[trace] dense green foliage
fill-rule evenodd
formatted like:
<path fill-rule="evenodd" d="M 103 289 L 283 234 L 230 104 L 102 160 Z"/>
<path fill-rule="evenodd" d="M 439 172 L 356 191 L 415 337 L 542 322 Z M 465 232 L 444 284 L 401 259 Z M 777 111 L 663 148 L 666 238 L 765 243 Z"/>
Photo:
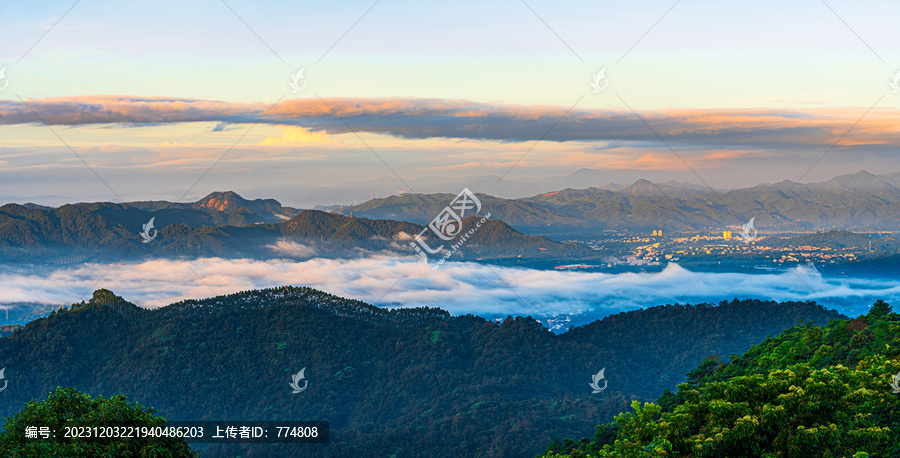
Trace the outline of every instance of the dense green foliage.
<path fill-rule="evenodd" d="M 170 420 L 327 420 L 332 425 L 331 445 L 214 445 L 197 449 L 212 456 L 237 455 L 391 456 L 519 456 L 539 453 L 554 437 L 580 437 L 627 408 L 631 400 L 651 400 L 679 382 L 710 353 L 739 353 L 802 320 L 823 323 L 842 316 L 811 303 L 734 301 L 715 306 L 665 306 L 615 315 L 557 336 L 531 318 L 507 318 L 501 324 L 472 316 L 451 317 L 443 310 L 432 308 L 387 310 L 306 288 L 286 287 L 178 303 L 155 310 L 140 309 L 108 291 L 98 290 L 90 301 L 32 322 L 0 341 L 0 361 L 4 361 L 9 388 L 3 392 L 0 414 L 8 414 L 61 385 L 97 395 L 124 394 L 146 405 L 152 405 Z M 300 394 L 291 394 L 290 377 L 305 366 L 309 387 Z M 605 367 L 609 387 L 601 394 L 591 394 L 591 375 Z"/>
<path fill-rule="evenodd" d="M 183 438 L 145 436 L 129 438 L 91 437 L 67 437 L 66 430 L 70 427 L 90 428 L 108 426 L 147 427 L 165 426 L 165 419 L 154 415 L 154 411 L 138 404 L 127 402 L 124 396 L 114 396 L 108 399 L 101 396 L 93 398 L 70 388 L 59 388 L 49 394 L 46 400 L 29 402 L 20 411 L 5 419 L 0 435 L 0 456 L 12 458 L 38 458 L 54 456 L 78 458 L 111 457 L 187 457 L 196 456 Z M 26 429 L 30 427 L 47 427 L 47 437 L 26 438 Z"/>
<path fill-rule="evenodd" d="M 10 324 L 6 325 L 0 325 L 0 337 L 4 337 L 8 336 L 13 333 L 13 332 L 22 328 L 22 325 L 18 324 Z"/>
<path fill-rule="evenodd" d="M 632 411 L 617 416 L 615 423 L 599 427 L 594 438 L 590 440 L 555 442 L 545 456 L 650 457 L 676 456 L 695 457 L 725 457 L 748 456 L 773 457 L 900 457 L 900 391 L 891 387 L 899 382 L 893 376 L 900 373 L 900 317 L 887 304 L 878 300 L 868 314 L 853 320 L 836 320 L 823 327 L 808 324 L 792 328 L 725 363 L 711 357 L 689 374 L 689 381 L 678 386 L 678 393 L 665 393 L 656 404 L 633 401 Z"/>

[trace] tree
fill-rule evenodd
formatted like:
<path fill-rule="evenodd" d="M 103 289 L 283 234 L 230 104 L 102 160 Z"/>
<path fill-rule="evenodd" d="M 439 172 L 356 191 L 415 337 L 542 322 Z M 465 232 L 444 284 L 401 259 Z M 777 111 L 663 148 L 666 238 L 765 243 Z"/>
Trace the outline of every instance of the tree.
<path fill-rule="evenodd" d="M 880 299 L 878 299 L 873 305 L 870 310 L 869 314 L 876 318 L 881 318 L 892 312 L 892 307 L 886 302 Z"/>
<path fill-rule="evenodd" d="M 74 427 L 131 426 L 136 427 L 162 427 L 167 420 L 154 414 L 156 410 L 146 408 L 139 404 L 127 402 L 124 396 L 117 395 L 107 399 L 101 396 L 93 398 L 72 388 L 58 388 L 43 401 L 29 401 L 22 410 L 7 418 L 0 434 L 0 457 L 38 457 L 55 456 L 78 457 L 197 457 L 189 447 L 185 439 L 172 437 L 143 437 L 121 438 L 95 437 L 66 437 L 67 428 Z M 49 438 L 25 438 L 26 427 L 48 427 L 51 433 Z"/>
<path fill-rule="evenodd" d="M 867 317 L 853 320 L 834 320 L 824 327 L 803 325 L 792 328 L 721 365 L 709 358 L 689 373 L 688 382 L 680 384 L 676 394 L 664 393 L 658 404 L 633 402 L 632 411 L 617 415 L 614 441 L 595 439 L 584 444 L 569 439 L 566 447 L 550 448 L 545 456 L 554 458 L 592 456 L 629 457 L 688 456 L 698 457 L 762 456 L 787 458 L 841 456 L 858 458 L 900 456 L 900 399 L 895 392 L 896 378 L 900 371 L 900 325 L 900 316 L 891 312 L 888 304 L 878 300 Z"/>

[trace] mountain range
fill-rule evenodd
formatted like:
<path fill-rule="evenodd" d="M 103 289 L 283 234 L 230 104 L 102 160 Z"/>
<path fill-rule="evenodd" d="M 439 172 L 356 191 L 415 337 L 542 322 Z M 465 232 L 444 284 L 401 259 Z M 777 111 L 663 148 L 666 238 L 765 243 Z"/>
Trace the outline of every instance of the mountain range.
<path fill-rule="evenodd" d="M 787 181 L 725 191 L 677 183 L 654 183 L 641 179 L 628 186 L 591 187 L 583 189 L 568 188 L 518 199 L 505 199 L 477 193 L 478 188 L 471 188 L 495 217 L 526 233 L 561 234 L 593 234 L 605 230 L 649 232 L 653 230 L 694 233 L 710 228 L 717 230 L 739 228 L 753 217 L 758 231 L 803 231 L 819 229 L 868 230 L 894 231 L 900 227 L 900 174 L 878 176 L 863 171 L 818 183 L 799 183 Z M 350 207 L 344 206 L 342 211 L 373 218 L 388 218 L 424 223 L 453 197 L 448 194 L 402 194 L 372 200 Z"/>
<path fill-rule="evenodd" d="M 127 202 L 126 205 L 146 211 L 159 212 L 165 210 L 199 210 L 215 218 L 227 215 L 230 225 L 240 225 L 261 222 L 269 222 L 287 220 L 299 213 L 299 209 L 283 206 L 276 199 L 259 199 L 251 200 L 245 199 L 233 191 L 215 192 L 195 202 L 187 203 L 176 203 L 164 201 L 149 201 Z M 221 224 L 223 223 L 205 223 L 209 225 Z M 176 215 L 174 212 L 168 215 Z"/>
<path fill-rule="evenodd" d="M 471 315 L 453 316 L 439 308 L 385 309 L 307 288 L 282 287 L 186 301 L 155 309 L 142 309 L 106 290 L 97 290 L 90 299 L 31 322 L 0 340 L 0 353 L 9 387 L 1 393 L 0 415 L 9 415 L 58 387 L 71 387 L 92 395 L 124 394 L 132 401 L 157 408 L 169 420 L 326 420 L 331 424 L 331 443 L 313 446 L 237 444 L 197 447 L 207 456 L 518 456 L 539 454 L 555 437 L 582 437 L 626 408 L 632 400 L 651 400 L 686 379 L 685 374 L 711 354 L 735 355 L 799 322 L 825 323 L 846 317 L 810 302 L 737 301 L 710 304 L 662 306 L 613 315 L 557 336 L 532 318 L 508 317 L 499 323 Z M 289 383 L 302 369 L 309 388 L 293 394 Z M 601 393 L 593 393 L 589 383 L 601 369 L 606 383 Z"/>
<path fill-rule="evenodd" d="M 455 198 L 453 194 L 403 194 L 369 200 L 359 205 L 303 210 L 285 206 L 273 199 L 248 200 L 231 191 L 213 193 L 195 202 L 146 201 L 123 203 L 82 203 L 51 207 L 34 204 L 6 204 L 0 208 L 0 262 L 80 262 L 95 256 L 117 259 L 141 256 L 306 257 L 314 255 L 336 257 L 380 252 L 405 255 L 416 254 L 409 243 Z M 876 176 L 864 171 L 819 183 L 782 182 L 726 191 L 673 182 L 657 183 L 641 179 L 628 186 L 611 185 L 606 188 L 566 189 L 513 200 L 476 193 L 491 220 L 477 230 L 453 259 L 458 260 L 586 260 L 596 258 L 597 253 L 574 243 L 558 243 L 545 237 L 594 236 L 603 231 L 632 232 L 697 233 L 709 228 L 738 230 L 752 218 L 760 234 L 818 229 L 895 231 L 900 225 L 900 174 Z M 139 234 L 152 217 L 159 235 L 146 245 Z M 472 221 L 464 221 L 465 230 L 473 229 Z M 291 249 L 278 249 L 287 244 Z"/>
<path fill-rule="evenodd" d="M 599 187 L 605 189 L 615 190 L 626 185 L 614 183 L 629 183 L 642 178 L 669 185 L 691 187 L 706 191 L 707 187 L 684 183 L 694 177 L 688 173 L 664 171 L 630 170 L 599 170 L 584 168 L 566 175 L 557 175 L 546 177 L 516 178 L 483 175 L 452 178 L 437 176 L 407 177 L 403 183 L 393 176 L 358 182 L 348 182 L 327 186 L 315 186 L 297 182 L 286 184 L 259 186 L 240 190 L 242 195 L 276 199 L 297 208 L 314 208 L 319 205 L 326 206 L 343 204 L 351 205 L 369 200 L 376 197 L 407 192 L 428 193 L 455 193 L 466 186 L 483 193 L 506 198 L 519 198 L 569 187 L 576 188 Z M 71 196 L 49 194 L 32 196 L 3 194 L 0 198 L 0 202 L 36 202 L 50 206 L 59 206 L 69 203 L 106 200 L 105 195 L 83 196 L 76 200 Z M 682 182 L 672 181 L 673 176 Z M 172 192 L 184 192 L 183 188 Z M 203 196 L 191 196 L 192 200 Z"/>
<path fill-rule="evenodd" d="M 7 262 L 55 263 L 80 262 L 96 257 L 118 259 L 146 256 L 167 257 L 197 257 L 202 256 L 270 258 L 274 257 L 307 258 L 318 255 L 336 257 L 382 252 L 403 255 L 415 255 L 409 242 L 425 228 L 421 225 L 403 221 L 361 218 L 316 210 L 299 210 L 282 206 L 275 200 L 247 200 L 232 192 L 212 194 L 194 203 L 151 202 L 70 204 L 55 208 L 29 204 L 8 204 L 0 207 L 0 260 Z M 522 258 L 527 259 L 582 258 L 594 255 L 589 248 L 573 243 L 560 243 L 538 236 L 522 234 L 501 221 L 489 218 L 473 233 L 453 259 L 460 260 Z M 462 232 L 470 231 L 478 223 L 468 217 L 460 226 Z M 154 226 L 146 232 L 152 239 L 146 244 L 140 234 L 152 218 Z"/>

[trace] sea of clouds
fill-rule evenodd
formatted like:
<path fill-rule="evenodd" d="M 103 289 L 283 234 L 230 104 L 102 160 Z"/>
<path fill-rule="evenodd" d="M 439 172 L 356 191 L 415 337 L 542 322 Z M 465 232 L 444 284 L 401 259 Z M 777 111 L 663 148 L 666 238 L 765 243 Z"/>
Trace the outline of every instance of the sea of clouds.
<path fill-rule="evenodd" d="M 813 300 L 851 316 L 864 313 L 875 298 L 900 298 L 900 282 L 890 279 L 848 278 L 826 278 L 812 266 L 800 266 L 786 271 L 766 273 L 707 273 L 690 271 L 673 263 L 658 273 L 618 273 L 557 271 L 450 262 L 437 271 L 415 258 L 374 257 L 357 259 L 268 260 L 205 258 L 186 261 L 163 259 L 113 265 L 93 264 L 34 271 L 0 265 L 0 311 L 9 303 L 31 303 L 49 305 L 66 305 L 89 299 L 94 289 L 105 288 L 143 307 L 157 307 L 188 298 L 199 298 L 283 285 L 302 285 L 386 307 L 440 306 L 454 314 L 472 313 L 490 318 L 515 315 L 543 318 L 571 316 L 583 323 L 612 313 L 663 304 L 709 302 L 734 299 Z"/>

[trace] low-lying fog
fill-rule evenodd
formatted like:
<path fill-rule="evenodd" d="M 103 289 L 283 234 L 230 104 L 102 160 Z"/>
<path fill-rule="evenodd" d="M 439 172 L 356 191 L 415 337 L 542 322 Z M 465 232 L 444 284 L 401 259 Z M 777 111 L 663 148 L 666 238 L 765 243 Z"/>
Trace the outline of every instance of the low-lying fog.
<path fill-rule="evenodd" d="M 303 285 L 382 306 L 397 307 L 434 306 L 459 314 L 470 313 L 492 318 L 514 315 L 529 315 L 546 320 L 555 316 L 572 316 L 571 324 L 587 322 L 620 311 L 663 304 L 709 302 L 742 298 L 785 300 L 812 300 L 851 316 L 864 313 L 875 298 L 894 299 L 900 296 L 900 282 L 891 279 L 825 278 L 813 266 L 801 266 L 786 271 L 763 274 L 692 272 L 672 263 L 659 273 L 604 273 L 539 270 L 482 265 L 474 263 L 447 263 L 437 270 L 415 258 L 372 257 L 352 260 L 314 259 L 304 261 L 203 258 L 189 261 L 173 260 L 154 260 L 116 265 L 92 264 L 33 271 L 0 265 L 0 311 L 9 303 L 30 303 L 59 306 L 88 299 L 93 289 L 106 288 L 132 302 L 145 307 L 159 307 L 185 298 L 199 298 L 283 285 Z"/>

